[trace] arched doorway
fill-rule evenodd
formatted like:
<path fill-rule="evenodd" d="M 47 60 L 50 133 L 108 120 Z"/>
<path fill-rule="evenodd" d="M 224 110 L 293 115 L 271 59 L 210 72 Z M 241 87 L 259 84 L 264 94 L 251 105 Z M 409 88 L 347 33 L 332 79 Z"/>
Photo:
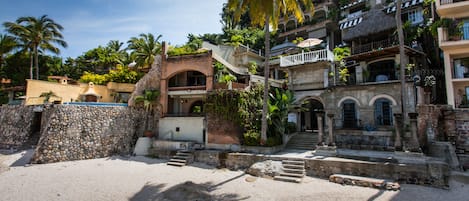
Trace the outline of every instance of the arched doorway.
<path fill-rule="evenodd" d="M 319 101 L 314 99 L 309 99 L 306 103 L 301 106 L 305 109 L 301 113 L 301 131 L 305 132 L 312 132 L 316 130 L 318 130 L 318 126 L 317 117 L 316 115 L 317 111 L 322 111 L 324 108 L 323 104 Z M 323 120 L 323 125 L 324 123 L 324 118 Z"/>
<path fill-rule="evenodd" d="M 379 98 L 379 99 L 375 101 L 375 124 L 379 126 L 383 126 L 381 125 L 388 126 L 393 125 L 392 118 L 392 107 L 391 109 L 392 102 L 385 98 Z"/>

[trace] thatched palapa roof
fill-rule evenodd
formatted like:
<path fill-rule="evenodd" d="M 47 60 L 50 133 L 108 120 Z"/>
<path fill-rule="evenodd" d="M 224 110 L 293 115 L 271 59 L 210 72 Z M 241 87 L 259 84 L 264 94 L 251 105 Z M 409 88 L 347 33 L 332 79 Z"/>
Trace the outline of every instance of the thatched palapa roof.
<path fill-rule="evenodd" d="M 350 41 L 356 38 L 361 37 L 365 37 L 372 34 L 378 33 L 392 29 L 396 29 L 396 21 L 392 15 L 387 15 L 382 9 L 378 8 L 373 8 L 364 14 L 362 22 L 353 27 L 347 29 L 343 31 L 343 41 Z"/>

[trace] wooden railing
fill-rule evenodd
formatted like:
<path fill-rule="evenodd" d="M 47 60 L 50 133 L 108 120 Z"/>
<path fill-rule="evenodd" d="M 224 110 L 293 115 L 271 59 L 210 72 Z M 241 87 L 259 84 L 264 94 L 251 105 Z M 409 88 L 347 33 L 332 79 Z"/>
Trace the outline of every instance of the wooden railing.
<path fill-rule="evenodd" d="M 371 51 L 378 50 L 396 45 L 398 44 L 398 42 L 396 38 L 394 37 L 383 40 L 371 42 L 372 43 L 368 43 L 352 47 L 352 55 L 358 54 Z"/>
<path fill-rule="evenodd" d="M 333 61 L 334 56 L 333 55 L 332 51 L 331 51 L 327 49 L 322 49 L 324 50 L 320 50 L 308 52 L 304 52 L 297 54 L 285 56 L 280 56 L 280 66 L 283 67 L 298 65 L 304 64 L 307 63 L 312 63 L 322 61 Z"/>

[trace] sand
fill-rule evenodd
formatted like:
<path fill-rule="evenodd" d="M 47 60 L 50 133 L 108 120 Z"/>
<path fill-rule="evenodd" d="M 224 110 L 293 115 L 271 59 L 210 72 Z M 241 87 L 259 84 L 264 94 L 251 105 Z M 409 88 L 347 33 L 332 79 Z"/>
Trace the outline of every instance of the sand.
<path fill-rule="evenodd" d="M 225 169 L 219 169 L 199 163 L 194 163 L 184 167 L 175 167 L 166 165 L 165 160 L 142 157 L 126 157 L 118 156 L 107 158 L 36 165 L 24 165 L 31 152 L 22 152 L 11 154 L 0 153 L 0 164 L 9 168 L 0 173 L 0 200 L 4 201 L 29 200 L 45 200 L 49 201 L 60 200 L 158 200 L 299 200 L 408 200 L 469 200 L 469 181 L 463 180 L 452 180 L 450 190 L 439 189 L 430 187 L 403 184 L 401 191 L 388 191 L 355 186 L 345 186 L 329 182 L 323 179 L 307 177 L 300 184 L 276 181 L 270 179 L 253 177 L 241 171 L 232 171 Z"/>

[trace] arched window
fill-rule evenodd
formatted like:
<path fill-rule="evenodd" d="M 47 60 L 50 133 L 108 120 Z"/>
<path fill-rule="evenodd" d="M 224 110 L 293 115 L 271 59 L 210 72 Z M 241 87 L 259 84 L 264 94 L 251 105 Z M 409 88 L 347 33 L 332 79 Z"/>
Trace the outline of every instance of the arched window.
<path fill-rule="evenodd" d="M 345 100 L 342 105 L 343 117 L 343 128 L 356 128 L 358 127 L 357 122 L 356 107 L 356 103 L 352 100 Z"/>
<path fill-rule="evenodd" d="M 383 98 L 379 98 L 381 99 L 376 100 L 374 106 L 375 104 L 375 124 L 378 125 L 393 125 L 392 118 L 392 110 L 391 106 L 392 104 L 390 100 Z"/>

